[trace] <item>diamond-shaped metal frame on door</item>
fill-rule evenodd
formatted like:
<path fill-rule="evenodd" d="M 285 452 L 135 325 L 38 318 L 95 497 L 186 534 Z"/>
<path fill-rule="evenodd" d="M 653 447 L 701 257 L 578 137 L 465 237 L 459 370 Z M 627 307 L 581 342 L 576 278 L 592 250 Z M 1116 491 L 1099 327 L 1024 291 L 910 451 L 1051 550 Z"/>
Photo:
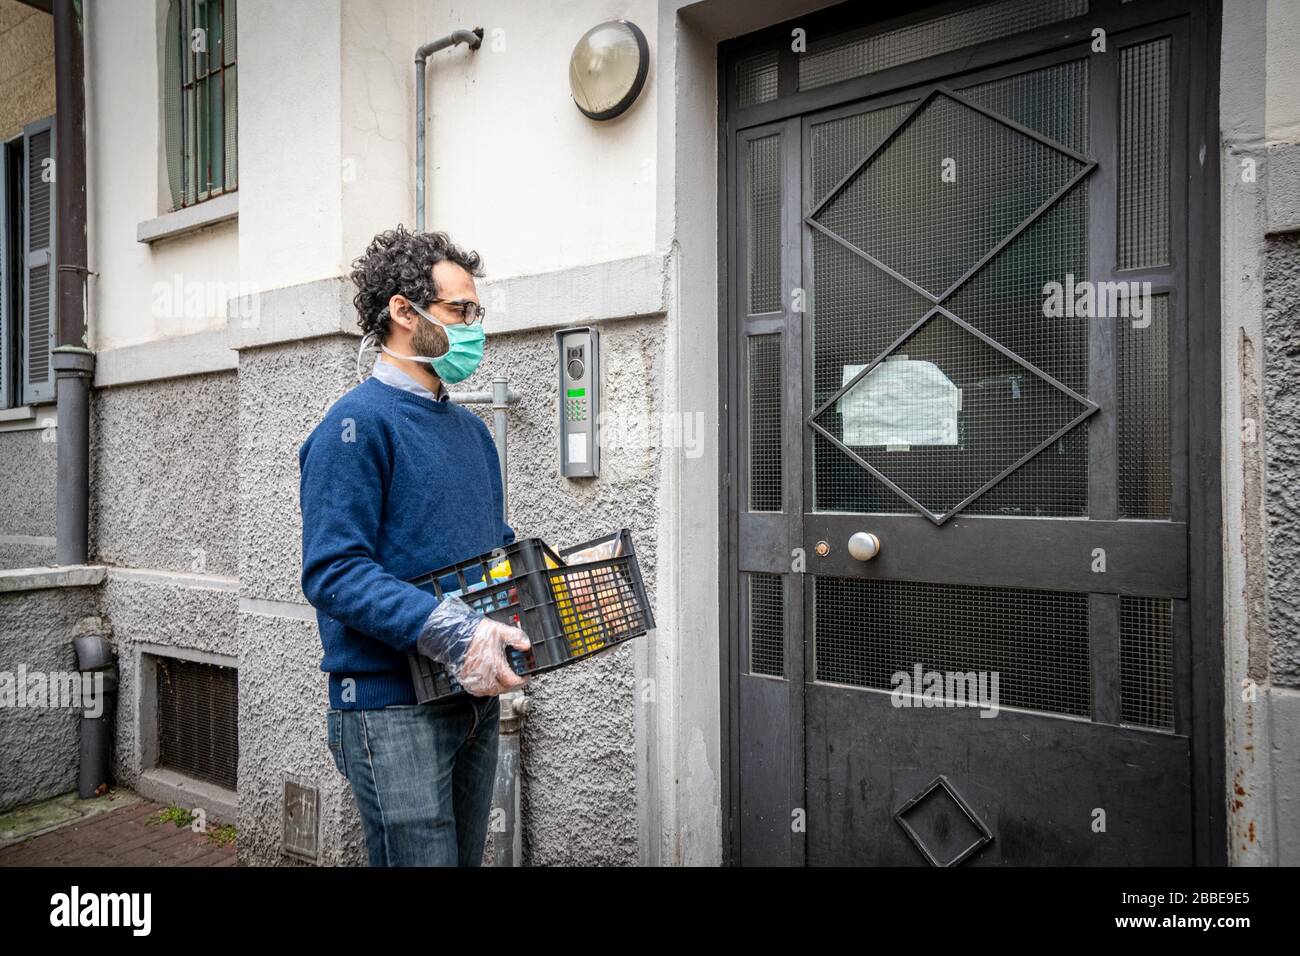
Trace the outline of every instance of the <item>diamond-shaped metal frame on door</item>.
<path fill-rule="evenodd" d="M 943 86 L 933 86 L 885 137 L 861 159 L 804 219 L 805 223 L 931 302 L 933 307 L 869 363 L 863 366 L 806 417 L 805 422 L 891 490 L 939 526 L 1099 410 L 1099 406 L 962 319 L 943 304 L 1037 220 L 1079 185 L 1097 167 L 1097 162 L 1041 134 L 980 105 L 971 102 Z M 825 414 L 886 360 L 901 353 L 905 345 L 923 332 L 931 322 L 946 322 L 972 336 L 975 347 L 988 350 L 987 354 L 1028 370 L 1035 383 L 1045 384 L 1051 391 L 1046 393 L 1050 399 L 1067 404 L 1073 415 L 1060 406 L 1046 422 L 1041 434 L 1033 434 L 1029 447 L 995 475 L 983 481 L 953 505 L 941 510 L 927 505 L 817 420 Z M 866 234 L 855 243 L 821 221 L 835 210 L 837 201 L 869 172 L 877 160 L 935 105 L 947 106 L 949 102 L 1021 135 L 1077 165 L 1033 210 L 953 277 L 945 280 L 942 275 L 917 276 L 904 274 L 904 263 L 889 264 L 882 256 L 862 248 Z"/>

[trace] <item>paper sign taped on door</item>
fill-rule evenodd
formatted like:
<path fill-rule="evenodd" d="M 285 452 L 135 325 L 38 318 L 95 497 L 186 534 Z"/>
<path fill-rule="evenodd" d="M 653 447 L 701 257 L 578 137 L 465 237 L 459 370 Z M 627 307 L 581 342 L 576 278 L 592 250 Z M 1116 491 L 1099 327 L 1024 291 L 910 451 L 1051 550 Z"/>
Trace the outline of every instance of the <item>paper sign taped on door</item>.
<path fill-rule="evenodd" d="M 838 400 L 837 407 L 841 417 L 843 443 L 852 446 L 956 445 L 958 437 L 958 416 L 961 406 L 961 391 L 933 362 L 898 358 L 884 360 Z M 847 383 L 866 366 L 844 365 L 841 385 Z"/>

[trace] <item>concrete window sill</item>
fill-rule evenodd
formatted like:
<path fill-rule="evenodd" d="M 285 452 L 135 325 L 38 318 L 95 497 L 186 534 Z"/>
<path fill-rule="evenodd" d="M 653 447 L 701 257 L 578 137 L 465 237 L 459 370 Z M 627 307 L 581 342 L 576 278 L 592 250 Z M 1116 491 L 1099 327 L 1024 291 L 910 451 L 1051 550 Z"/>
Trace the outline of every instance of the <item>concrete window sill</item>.
<path fill-rule="evenodd" d="M 0 593 L 7 593 L 69 587 L 81 587 L 98 585 L 104 580 L 106 573 L 105 566 L 79 565 L 0 570 Z"/>
<path fill-rule="evenodd" d="M 138 225 L 137 238 L 139 242 L 149 244 L 186 235 L 212 225 L 238 218 L 238 191 L 213 198 L 197 204 L 167 213 Z"/>

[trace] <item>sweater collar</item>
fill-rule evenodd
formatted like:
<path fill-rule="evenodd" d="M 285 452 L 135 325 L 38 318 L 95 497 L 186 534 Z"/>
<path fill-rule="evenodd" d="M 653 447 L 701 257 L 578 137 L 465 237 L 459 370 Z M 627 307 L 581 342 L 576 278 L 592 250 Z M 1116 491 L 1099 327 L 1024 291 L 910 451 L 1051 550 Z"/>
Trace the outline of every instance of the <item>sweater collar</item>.
<path fill-rule="evenodd" d="M 437 395 L 392 363 L 377 358 L 373 365 L 372 372 L 373 377 L 388 385 L 414 394 L 431 401 L 449 402 L 449 395 L 443 382 L 439 378 Z"/>

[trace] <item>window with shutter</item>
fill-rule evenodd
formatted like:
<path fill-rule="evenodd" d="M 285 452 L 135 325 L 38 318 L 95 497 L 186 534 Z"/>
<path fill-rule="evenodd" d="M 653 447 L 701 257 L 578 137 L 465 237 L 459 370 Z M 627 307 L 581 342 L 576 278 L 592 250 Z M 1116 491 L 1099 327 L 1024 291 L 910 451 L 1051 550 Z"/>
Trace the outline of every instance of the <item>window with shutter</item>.
<path fill-rule="evenodd" d="M 21 402 L 28 405 L 54 400 L 55 390 L 51 353 L 54 343 L 55 299 L 55 214 L 54 135 L 53 118 L 49 117 L 26 126 L 23 135 L 23 227 L 22 248 L 24 252 L 23 294 Z"/>
<path fill-rule="evenodd" d="M 167 175 L 172 209 L 179 209 L 237 189 L 237 51 L 236 0 L 169 0 L 164 43 L 164 75 L 163 104 Z"/>

